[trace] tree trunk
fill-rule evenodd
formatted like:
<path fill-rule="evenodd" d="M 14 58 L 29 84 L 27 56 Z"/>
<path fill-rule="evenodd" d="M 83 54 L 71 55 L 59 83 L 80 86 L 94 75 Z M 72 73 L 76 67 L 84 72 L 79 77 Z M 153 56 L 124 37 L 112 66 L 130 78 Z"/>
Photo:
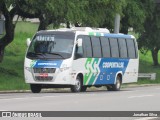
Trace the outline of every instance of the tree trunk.
<path fill-rule="evenodd" d="M 70 29 L 70 22 L 68 20 L 66 24 L 68 29 L 69 27 Z"/>
<path fill-rule="evenodd" d="M 159 49 L 155 48 L 156 49 L 151 50 L 152 55 L 153 63 L 154 66 L 158 66 L 159 65 L 158 60 L 158 53 Z"/>
<path fill-rule="evenodd" d="M 2 47 L 0 47 L 0 64 L 3 60 L 4 52 L 4 48 Z"/>
<path fill-rule="evenodd" d="M 124 18 L 121 19 L 121 26 L 120 33 L 128 34 L 128 27 L 129 29 L 128 23 L 128 19 L 124 17 Z"/>
<path fill-rule="evenodd" d="M 47 23 L 47 19 L 44 18 L 42 14 L 39 18 L 40 22 L 38 29 L 38 31 L 41 30 L 46 30 L 48 24 Z"/>
<path fill-rule="evenodd" d="M 0 39 L 0 64 L 3 60 L 5 47 L 13 41 L 14 37 L 14 30 L 15 28 L 13 24 L 12 25 L 12 21 L 8 21 L 8 23 L 6 19 L 7 24 L 6 22 L 6 28 L 5 26 L 6 32 L 5 36 Z"/>
<path fill-rule="evenodd" d="M 14 38 L 14 34 L 15 26 L 12 22 L 15 12 L 15 9 L 12 9 L 9 13 L 8 9 L 7 9 L 5 4 L 3 0 L 0 7 L 1 7 L 0 11 L 1 10 L 5 18 L 5 29 L 6 33 L 5 34 L 0 40 L 0 62 L 4 61 L 3 60 L 5 47 L 10 43 L 12 42 Z"/>
<path fill-rule="evenodd" d="M 120 31 L 120 33 L 128 34 L 128 27 L 124 26 L 123 26 Z"/>
<path fill-rule="evenodd" d="M 77 22 L 73 25 L 75 25 L 75 27 L 80 27 L 79 23 Z"/>
<path fill-rule="evenodd" d="M 44 22 L 45 21 L 40 21 L 38 29 L 38 31 L 42 30 L 46 30 L 46 26 Z"/>

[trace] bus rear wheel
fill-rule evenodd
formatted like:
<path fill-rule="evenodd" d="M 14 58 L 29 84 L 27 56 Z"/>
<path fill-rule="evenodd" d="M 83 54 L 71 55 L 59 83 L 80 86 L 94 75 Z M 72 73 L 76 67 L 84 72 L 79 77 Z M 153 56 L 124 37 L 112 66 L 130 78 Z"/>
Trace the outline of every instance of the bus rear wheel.
<path fill-rule="evenodd" d="M 112 85 L 108 85 L 106 86 L 108 91 L 113 91 Z"/>
<path fill-rule="evenodd" d="M 80 92 L 82 89 L 82 82 L 80 77 L 78 76 L 76 79 L 76 84 L 72 86 L 71 87 L 71 91 L 74 92 Z"/>
<path fill-rule="evenodd" d="M 33 94 L 34 93 L 40 93 L 42 88 L 41 85 L 35 84 L 30 84 L 30 88 Z"/>
<path fill-rule="evenodd" d="M 108 85 L 107 88 L 109 91 L 119 91 L 121 87 L 122 81 L 121 83 L 121 79 L 118 75 L 116 78 L 116 83 L 112 85 Z"/>

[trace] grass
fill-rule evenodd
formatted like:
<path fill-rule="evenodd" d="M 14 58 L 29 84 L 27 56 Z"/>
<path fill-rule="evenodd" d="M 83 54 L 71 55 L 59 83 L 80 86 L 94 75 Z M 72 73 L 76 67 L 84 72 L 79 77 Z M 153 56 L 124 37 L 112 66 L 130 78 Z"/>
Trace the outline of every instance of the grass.
<path fill-rule="evenodd" d="M 28 22 L 18 22 L 16 27 L 15 34 L 15 38 L 13 42 L 7 46 L 5 50 L 5 54 L 3 63 L 0 63 L 0 90 L 13 90 L 28 89 L 29 87 L 24 81 L 23 67 L 24 61 L 25 52 L 27 47 L 26 44 L 26 38 L 30 37 L 30 38 L 34 35 L 37 30 L 38 26 L 37 24 L 32 24 Z"/>
<path fill-rule="evenodd" d="M 5 50 L 5 54 L 3 63 L 0 63 L 0 90 L 22 90 L 29 89 L 29 85 L 25 83 L 24 78 L 23 68 L 25 52 L 27 47 L 26 44 L 26 38 L 30 38 L 34 35 L 37 30 L 38 26 L 37 24 L 32 24 L 28 22 L 18 22 L 16 28 L 15 33 L 15 37 L 14 41 L 10 44 L 9 44 Z M 145 73 L 149 72 L 153 72 L 157 73 L 157 79 L 154 81 L 149 80 L 145 79 L 142 79 L 138 81 L 138 84 L 155 83 L 160 83 L 160 67 L 156 67 L 152 66 L 152 61 L 151 54 L 149 51 L 146 56 L 140 53 L 140 68 L 139 72 L 145 72 Z M 160 56 L 159 54 L 159 58 L 160 60 Z"/>
<path fill-rule="evenodd" d="M 139 52 L 140 57 L 139 70 L 140 73 L 156 73 L 156 80 L 151 80 L 144 78 L 146 79 L 139 79 L 138 84 L 142 84 L 151 83 L 151 84 L 155 83 L 153 84 L 160 83 L 160 66 L 153 66 L 152 57 L 151 56 L 151 52 L 149 52 L 145 55 L 144 55 L 140 53 Z M 158 60 L 159 58 L 160 60 L 160 53 L 159 53 L 158 57 L 159 56 Z"/>

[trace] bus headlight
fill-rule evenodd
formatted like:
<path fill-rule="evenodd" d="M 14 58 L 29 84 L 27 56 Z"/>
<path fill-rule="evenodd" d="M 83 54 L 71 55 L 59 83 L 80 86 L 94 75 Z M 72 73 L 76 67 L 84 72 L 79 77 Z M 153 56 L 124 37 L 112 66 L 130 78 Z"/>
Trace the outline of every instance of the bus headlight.
<path fill-rule="evenodd" d="M 24 67 L 24 69 L 30 72 L 31 72 L 31 68 L 29 67 Z"/>
<path fill-rule="evenodd" d="M 68 64 L 63 64 L 60 69 L 60 72 L 66 71 L 67 70 L 71 68 L 66 65 Z"/>
<path fill-rule="evenodd" d="M 60 68 L 60 72 L 62 72 L 69 69 L 71 67 L 62 67 L 64 68 Z"/>

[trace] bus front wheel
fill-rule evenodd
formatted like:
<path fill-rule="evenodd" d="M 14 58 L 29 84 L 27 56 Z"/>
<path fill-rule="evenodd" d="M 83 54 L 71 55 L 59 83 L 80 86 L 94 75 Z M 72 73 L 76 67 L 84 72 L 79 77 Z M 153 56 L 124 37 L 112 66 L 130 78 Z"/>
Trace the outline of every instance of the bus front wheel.
<path fill-rule="evenodd" d="M 78 76 L 76 79 L 76 84 L 72 86 L 71 87 L 71 91 L 74 92 L 80 92 L 82 88 L 82 82 L 80 77 Z"/>
<path fill-rule="evenodd" d="M 35 84 L 30 84 L 30 88 L 33 94 L 34 93 L 40 93 L 41 89 L 41 85 Z"/>

